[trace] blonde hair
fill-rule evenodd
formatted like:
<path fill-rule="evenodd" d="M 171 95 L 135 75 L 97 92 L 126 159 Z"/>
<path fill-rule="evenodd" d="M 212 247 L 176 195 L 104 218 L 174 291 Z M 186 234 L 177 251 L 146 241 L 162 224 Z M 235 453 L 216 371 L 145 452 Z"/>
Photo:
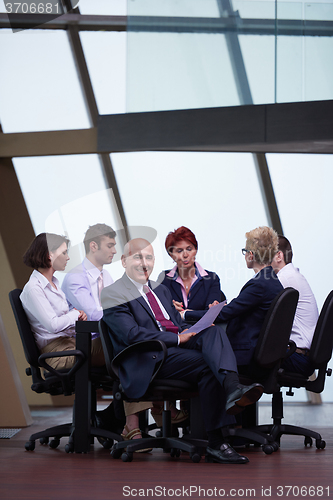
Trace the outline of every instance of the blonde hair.
<path fill-rule="evenodd" d="M 273 229 L 269 227 L 264 226 L 253 229 L 245 234 L 246 238 L 246 248 L 252 252 L 256 261 L 261 264 L 270 264 L 278 250 L 278 236 L 277 232 Z"/>

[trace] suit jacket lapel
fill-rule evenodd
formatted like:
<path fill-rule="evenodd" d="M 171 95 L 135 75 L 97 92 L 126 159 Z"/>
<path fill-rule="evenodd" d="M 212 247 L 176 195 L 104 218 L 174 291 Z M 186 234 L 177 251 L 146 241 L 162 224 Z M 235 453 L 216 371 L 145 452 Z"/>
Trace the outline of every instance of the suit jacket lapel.
<path fill-rule="evenodd" d="M 129 300 L 137 300 L 139 303 L 147 312 L 154 320 L 156 323 L 156 319 L 151 309 L 136 287 L 127 276 L 125 272 L 123 279 L 123 280 L 126 287 L 127 288 L 130 295 Z"/>
<path fill-rule="evenodd" d="M 199 278 L 198 279 L 195 283 L 193 287 L 190 291 L 190 299 L 194 299 L 193 298 L 201 287 L 204 286 L 204 280 Z"/>
<path fill-rule="evenodd" d="M 173 280 L 171 282 L 171 287 L 173 291 L 172 296 L 177 296 L 177 301 L 182 302 L 183 302 L 183 298 L 181 289 L 181 285 L 177 281 Z"/>

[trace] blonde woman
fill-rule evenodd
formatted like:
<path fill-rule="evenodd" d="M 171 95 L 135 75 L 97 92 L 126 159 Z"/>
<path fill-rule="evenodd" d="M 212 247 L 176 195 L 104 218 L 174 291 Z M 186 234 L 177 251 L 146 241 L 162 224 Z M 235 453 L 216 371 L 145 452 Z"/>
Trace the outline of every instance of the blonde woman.
<path fill-rule="evenodd" d="M 248 373 L 248 368 L 252 358 L 263 322 L 271 303 L 275 297 L 283 288 L 271 265 L 273 259 L 278 250 L 278 235 L 273 229 L 265 226 L 251 230 L 245 234 L 246 239 L 245 246 L 242 250 L 247 267 L 254 270 L 255 275 L 242 288 L 238 296 L 228 304 L 224 306 L 219 315 L 218 320 L 227 323 L 226 331 L 236 357 L 239 373 Z"/>

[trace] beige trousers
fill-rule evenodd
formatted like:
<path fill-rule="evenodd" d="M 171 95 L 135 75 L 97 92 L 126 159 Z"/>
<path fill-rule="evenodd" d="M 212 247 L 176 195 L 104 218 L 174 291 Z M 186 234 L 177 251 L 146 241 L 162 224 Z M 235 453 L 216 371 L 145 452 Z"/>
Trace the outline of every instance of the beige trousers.
<path fill-rule="evenodd" d="M 58 351 L 76 350 L 76 341 L 75 337 L 60 337 L 53 340 L 49 343 L 42 349 L 41 348 L 41 353 L 50 353 Z M 105 365 L 104 355 L 101 341 L 100 337 L 92 340 L 91 345 L 91 366 L 101 366 Z M 65 356 L 64 357 L 54 358 L 50 358 L 45 361 L 53 368 L 56 369 L 70 368 L 74 365 L 75 361 L 75 356 Z"/>
<path fill-rule="evenodd" d="M 41 353 L 48 353 L 60 351 L 75 350 L 76 348 L 76 341 L 75 337 L 60 337 L 55 339 L 46 345 L 41 351 Z M 91 366 L 101 366 L 105 365 L 105 360 L 101 340 L 99 337 L 91 341 Z M 75 364 L 75 356 L 63 356 L 65 357 L 50 358 L 45 361 L 54 369 L 69 369 Z M 124 401 L 124 407 L 125 415 L 128 416 L 143 411 L 152 407 L 152 403 L 148 402 L 128 402 Z"/>

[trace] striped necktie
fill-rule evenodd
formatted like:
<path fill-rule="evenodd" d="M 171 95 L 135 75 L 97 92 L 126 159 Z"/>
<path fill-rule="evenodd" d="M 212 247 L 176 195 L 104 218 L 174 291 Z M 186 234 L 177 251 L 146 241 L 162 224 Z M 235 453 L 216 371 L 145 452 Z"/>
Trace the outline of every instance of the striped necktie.
<path fill-rule="evenodd" d="M 170 320 L 165 318 L 163 313 L 155 297 L 147 285 L 143 285 L 143 290 L 147 297 L 156 319 L 160 324 L 162 328 L 168 331 L 178 334 L 179 330 L 177 326 Z"/>

